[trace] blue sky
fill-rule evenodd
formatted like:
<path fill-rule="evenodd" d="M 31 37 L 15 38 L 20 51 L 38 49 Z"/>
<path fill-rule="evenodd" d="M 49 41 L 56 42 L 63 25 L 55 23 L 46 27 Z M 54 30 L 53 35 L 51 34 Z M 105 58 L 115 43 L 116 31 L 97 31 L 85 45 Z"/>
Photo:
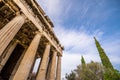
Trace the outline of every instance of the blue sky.
<path fill-rule="evenodd" d="M 83 55 L 86 61 L 86 62 L 90 62 L 91 60 L 100 62 L 100 60 L 99 55 L 95 46 L 93 36 L 94 36 L 97 38 L 101 45 L 104 49 L 110 60 L 116 69 L 120 70 L 120 0 L 38 0 L 38 2 L 41 6 L 47 15 L 49 16 L 53 23 L 55 27 L 54 26 L 54 30 L 61 43 L 65 48 L 64 52 L 63 50 L 62 67 L 62 77 L 64 77 L 65 73 L 70 73 L 71 71 L 72 70 L 76 68 L 76 66 L 80 64 L 81 55 Z"/>

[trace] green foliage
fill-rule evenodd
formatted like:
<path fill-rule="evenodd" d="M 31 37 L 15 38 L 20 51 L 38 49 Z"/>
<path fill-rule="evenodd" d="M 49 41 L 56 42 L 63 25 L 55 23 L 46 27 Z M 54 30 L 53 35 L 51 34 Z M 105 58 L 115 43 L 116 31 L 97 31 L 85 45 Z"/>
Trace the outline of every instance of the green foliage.
<path fill-rule="evenodd" d="M 104 75 L 104 80 L 120 80 L 120 73 L 116 70 L 112 70 L 109 68 L 105 68 L 107 69 L 103 69 L 105 70 Z"/>
<path fill-rule="evenodd" d="M 74 70 L 74 71 L 72 71 L 73 72 L 66 76 L 66 78 L 67 80 L 99 80 L 103 78 L 103 68 L 102 68 L 102 65 L 100 63 L 97 63 L 97 62 L 91 62 L 91 63 L 86 64 L 86 66 L 83 68 L 83 66 L 82 65 L 77 66 L 77 69 Z M 71 75 L 72 75 L 72 76 Z M 70 76 L 71 76 L 71 77 Z"/>
<path fill-rule="evenodd" d="M 76 74 L 72 71 L 71 72 L 68 76 L 68 74 L 65 75 L 67 76 L 65 76 L 67 80 L 75 80 L 75 78 Z"/>

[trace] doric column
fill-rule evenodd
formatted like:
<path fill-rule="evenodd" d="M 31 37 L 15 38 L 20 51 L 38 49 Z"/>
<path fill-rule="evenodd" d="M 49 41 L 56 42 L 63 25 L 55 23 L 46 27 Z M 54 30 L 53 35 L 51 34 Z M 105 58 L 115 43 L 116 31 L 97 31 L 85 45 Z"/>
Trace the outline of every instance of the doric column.
<path fill-rule="evenodd" d="M 7 24 L 0 30 L 0 57 L 1 55 L 10 42 L 14 37 L 24 23 L 25 19 L 26 18 L 22 15 L 19 15 L 17 16 Z"/>
<path fill-rule="evenodd" d="M 14 41 L 16 42 L 12 42 L 9 46 L 5 51 L 3 54 L 4 55 L 1 61 L 0 66 L 0 71 L 1 71 L 6 62 L 15 48 L 18 42 Z"/>
<path fill-rule="evenodd" d="M 57 55 L 56 57 L 57 53 L 55 50 L 52 56 L 52 59 L 50 71 L 50 75 L 49 80 L 55 80 L 55 75 L 56 63 L 56 59 Z"/>
<path fill-rule="evenodd" d="M 49 60 L 46 73 L 46 80 L 49 80 L 50 75 L 50 71 L 52 62 L 52 56 L 49 56 L 48 62 Z"/>
<path fill-rule="evenodd" d="M 46 46 L 42 59 L 40 67 L 37 75 L 36 80 L 45 80 L 46 72 L 48 61 L 48 59 L 50 51 L 50 46 L 49 42 Z"/>
<path fill-rule="evenodd" d="M 58 56 L 57 66 L 56 79 L 57 80 L 61 80 L 61 56 Z"/>
<path fill-rule="evenodd" d="M 13 79 L 14 80 L 27 80 L 29 73 L 31 69 L 32 65 L 33 64 L 37 49 L 40 41 L 41 35 L 40 33 L 37 33 L 32 41 L 25 54 L 20 64 L 20 66 L 19 66 L 17 71 Z"/>

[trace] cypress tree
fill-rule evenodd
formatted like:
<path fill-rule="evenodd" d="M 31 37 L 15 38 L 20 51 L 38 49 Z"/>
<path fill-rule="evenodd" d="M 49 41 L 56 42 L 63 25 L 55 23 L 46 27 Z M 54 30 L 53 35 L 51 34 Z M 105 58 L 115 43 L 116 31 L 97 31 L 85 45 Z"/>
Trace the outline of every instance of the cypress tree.
<path fill-rule="evenodd" d="M 104 48 L 103 50 L 101 46 L 95 37 L 94 38 L 97 49 L 99 53 L 99 55 L 101 59 L 102 63 L 105 68 L 110 68 L 108 69 L 114 70 L 114 69 L 109 59 L 104 51 Z"/>
<path fill-rule="evenodd" d="M 81 61 L 82 65 L 85 64 L 85 61 L 82 55 L 81 57 Z"/>
<path fill-rule="evenodd" d="M 119 72 L 115 70 L 110 61 L 106 54 L 99 43 L 94 36 L 95 43 L 99 53 L 102 63 L 105 68 L 104 71 L 105 69 L 104 76 L 104 80 L 120 80 L 120 73 Z"/>
<path fill-rule="evenodd" d="M 81 56 L 81 60 L 82 70 L 85 70 L 86 68 L 86 63 L 83 56 Z"/>

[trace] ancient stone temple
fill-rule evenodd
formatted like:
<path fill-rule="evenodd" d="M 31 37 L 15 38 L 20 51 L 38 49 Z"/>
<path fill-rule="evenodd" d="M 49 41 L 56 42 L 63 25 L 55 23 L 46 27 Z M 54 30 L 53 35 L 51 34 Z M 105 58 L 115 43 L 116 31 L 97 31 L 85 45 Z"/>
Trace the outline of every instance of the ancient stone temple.
<path fill-rule="evenodd" d="M 53 31 L 53 24 L 49 18 L 44 12 L 35 0 L 0 0 L 0 80 L 60 80 L 61 76 L 61 62 L 62 52 L 63 48 L 60 43 Z M 36 73 L 33 73 L 33 68 L 35 67 L 35 63 L 37 59 L 40 59 L 39 63 L 36 63 L 39 65 Z"/>

